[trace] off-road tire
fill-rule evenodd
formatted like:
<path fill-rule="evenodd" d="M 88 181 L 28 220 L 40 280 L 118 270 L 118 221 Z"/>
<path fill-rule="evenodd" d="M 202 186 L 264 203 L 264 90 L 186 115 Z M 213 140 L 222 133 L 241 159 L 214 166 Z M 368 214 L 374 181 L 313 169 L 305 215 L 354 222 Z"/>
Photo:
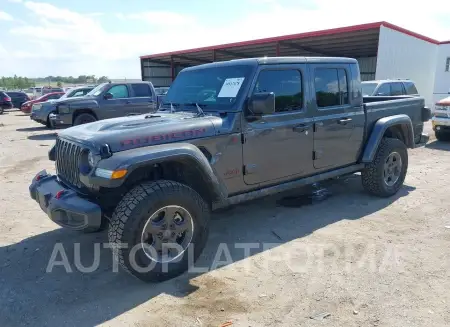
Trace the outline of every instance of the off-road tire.
<path fill-rule="evenodd" d="M 94 116 L 88 113 L 83 113 L 79 115 L 74 119 L 73 126 L 81 125 L 84 124 L 94 122 L 97 120 Z"/>
<path fill-rule="evenodd" d="M 390 138 L 383 138 L 379 146 L 374 159 L 361 173 L 362 183 L 365 190 L 374 195 L 381 197 L 388 197 L 396 194 L 403 184 L 407 172 L 408 164 L 408 158 L 407 147 L 401 140 Z M 394 152 L 400 153 L 402 164 L 400 176 L 394 185 L 388 186 L 385 182 L 383 177 L 384 171 L 384 164 L 389 155 Z"/>
<path fill-rule="evenodd" d="M 4 113 L 4 110 L 1 106 L 0 109 L 0 115 Z"/>
<path fill-rule="evenodd" d="M 113 251 L 114 258 L 119 262 L 123 269 L 139 279 L 148 282 L 158 282 L 173 278 L 185 272 L 196 260 L 204 248 L 207 240 L 209 230 L 210 208 L 198 193 L 188 186 L 174 181 L 160 180 L 140 184 L 129 191 L 118 204 L 109 223 L 108 238 Z M 142 231 L 146 223 L 153 213 L 167 205 L 177 205 L 186 208 L 192 216 L 194 231 L 191 243 L 178 261 L 163 264 L 153 262 L 139 249 L 133 256 L 132 249 L 140 244 Z M 148 267 L 149 263 L 153 265 L 152 269 L 147 272 L 138 271 L 132 260 L 140 267 Z"/>

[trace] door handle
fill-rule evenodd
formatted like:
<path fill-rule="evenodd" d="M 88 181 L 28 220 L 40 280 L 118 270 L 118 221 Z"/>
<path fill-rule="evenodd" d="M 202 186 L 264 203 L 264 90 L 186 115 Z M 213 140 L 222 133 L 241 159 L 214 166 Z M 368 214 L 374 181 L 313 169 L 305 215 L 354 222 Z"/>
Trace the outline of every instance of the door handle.
<path fill-rule="evenodd" d="M 302 124 L 298 125 L 293 127 L 293 131 L 296 132 L 301 133 L 307 131 L 310 127 L 310 125 Z"/>
<path fill-rule="evenodd" d="M 337 121 L 338 124 L 345 125 L 353 120 L 350 118 L 343 118 L 345 119 L 341 119 Z"/>
<path fill-rule="evenodd" d="M 125 100 L 127 101 L 124 103 L 129 104 L 132 102 L 130 100 Z"/>

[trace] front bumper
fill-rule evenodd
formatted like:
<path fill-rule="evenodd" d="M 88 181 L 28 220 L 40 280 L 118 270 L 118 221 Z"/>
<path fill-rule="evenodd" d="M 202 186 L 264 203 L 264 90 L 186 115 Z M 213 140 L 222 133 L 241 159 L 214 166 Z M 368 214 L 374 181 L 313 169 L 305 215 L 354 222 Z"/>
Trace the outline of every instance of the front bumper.
<path fill-rule="evenodd" d="M 1 104 L 2 109 L 13 109 L 13 107 L 12 103 L 5 103 Z"/>
<path fill-rule="evenodd" d="M 432 127 L 434 131 L 439 130 L 443 130 L 450 131 L 450 118 L 438 117 L 433 117 L 432 120 Z"/>
<path fill-rule="evenodd" d="M 29 188 L 31 198 L 35 200 L 52 221 L 63 227 L 80 231 L 94 231 L 101 227 L 102 213 L 100 206 L 90 201 L 79 196 L 77 193 L 60 182 L 55 175 L 50 175 L 44 169 L 34 177 Z"/>
<path fill-rule="evenodd" d="M 62 115 L 54 113 L 50 113 L 48 117 L 53 127 L 57 127 L 70 126 L 72 125 L 72 119 L 71 115 Z"/>

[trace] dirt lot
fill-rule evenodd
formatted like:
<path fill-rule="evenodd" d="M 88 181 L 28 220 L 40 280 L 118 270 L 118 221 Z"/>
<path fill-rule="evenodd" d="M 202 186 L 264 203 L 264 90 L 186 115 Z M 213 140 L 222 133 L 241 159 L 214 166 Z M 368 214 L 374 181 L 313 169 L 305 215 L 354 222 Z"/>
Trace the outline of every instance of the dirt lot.
<path fill-rule="evenodd" d="M 115 272 L 110 250 L 100 248 L 100 267 L 91 273 L 81 273 L 76 267 L 75 254 L 79 249 L 82 263 L 87 266 L 93 263 L 95 243 L 107 242 L 105 233 L 87 235 L 60 229 L 46 217 L 28 195 L 28 185 L 35 173 L 44 168 L 53 171 L 53 164 L 45 157 L 56 136 L 17 112 L 10 112 L 0 117 L 0 326 L 89 326 L 102 324 L 110 326 L 218 326 L 229 321 L 235 326 L 450 326 L 450 226 L 448 195 L 450 191 L 450 145 L 431 140 L 427 145 L 410 151 L 410 166 L 404 188 L 392 199 L 379 199 L 364 194 L 358 176 L 338 180 L 329 185 L 333 196 L 322 202 L 298 208 L 288 208 L 277 205 L 277 198 L 270 198 L 240 206 L 214 215 L 209 243 L 197 266 L 210 267 L 209 272 L 186 274 L 168 282 L 157 284 L 145 284 L 122 272 Z M 55 266 L 50 274 L 45 272 L 54 247 L 61 242 L 73 272 L 67 273 L 63 266 Z M 216 267 L 214 258 L 218 250 L 228 249 L 233 262 Z M 239 247 L 244 243 L 254 243 L 249 257 Z M 225 261 L 227 252 L 220 257 Z"/>

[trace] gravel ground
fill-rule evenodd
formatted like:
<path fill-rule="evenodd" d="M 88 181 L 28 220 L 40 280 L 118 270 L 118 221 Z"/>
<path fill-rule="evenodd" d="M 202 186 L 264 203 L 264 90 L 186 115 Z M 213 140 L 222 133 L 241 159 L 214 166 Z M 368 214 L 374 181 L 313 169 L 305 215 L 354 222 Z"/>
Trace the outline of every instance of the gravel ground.
<path fill-rule="evenodd" d="M 448 250 L 450 246 L 449 184 L 450 145 L 430 140 L 427 145 L 410 151 L 410 165 L 404 188 L 396 196 L 389 199 L 374 198 L 364 193 L 357 175 L 324 184 L 333 194 L 327 200 L 297 208 L 283 207 L 272 197 L 214 214 L 209 242 L 197 265 L 210 268 L 208 272 L 193 272 L 160 284 L 145 284 L 121 271 L 117 272 L 109 249 L 95 250 L 95 244 L 106 242 L 106 234 L 81 234 L 61 229 L 49 220 L 36 203 L 29 198 L 28 185 L 33 176 L 41 169 L 54 170 L 51 162 L 47 160 L 47 152 L 54 141 L 55 135 L 18 112 L 10 112 L 0 117 L 0 326 L 89 326 L 103 324 L 109 326 L 219 326 L 228 322 L 235 326 L 450 326 L 450 260 Z M 54 266 L 52 272 L 45 272 L 56 243 L 61 244 L 67 256 L 69 272 L 62 266 Z M 90 273 L 79 272 L 76 253 L 81 253 L 81 262 L 87 267 L 99 252 L 99 268 Z M 240 247 L 244 243 L 252 243 L 253 248 L 248 256 Z M 214 259 L 217 253 L 222 253 L 220 266 Z"/>

